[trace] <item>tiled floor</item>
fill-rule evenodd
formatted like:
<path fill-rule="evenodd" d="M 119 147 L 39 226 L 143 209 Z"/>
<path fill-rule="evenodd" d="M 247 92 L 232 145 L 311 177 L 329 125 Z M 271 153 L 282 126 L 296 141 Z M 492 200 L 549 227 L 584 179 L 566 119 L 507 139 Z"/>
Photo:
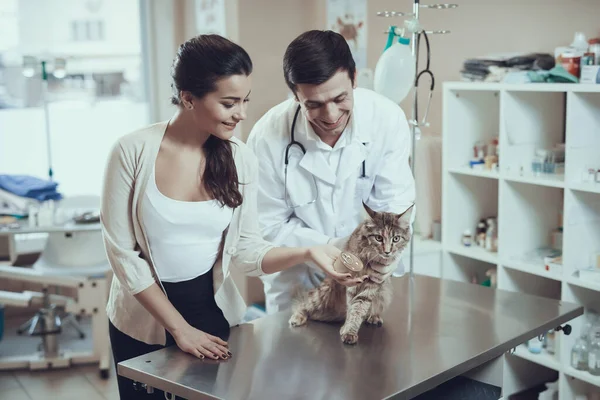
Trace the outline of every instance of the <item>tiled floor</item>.
<path fill-rule="evenodd" d="M 119 399 L 114 369 L 111 370 L 111 375 L 108 380 L 102 380 L 99 375 L 97 366 L 77 366 L 62 370 L 44 371 L 22 371 L 0 372 L 0 398 L 9 400 L 46 400 L 52 398 L 58 398 L 62 400 L 77 400 L 81 399 L 92 400 Z"/>
<path fill-rule="evenodd" d="M 100 378 L 97 364 L 94 365 L 77 366 L 49 371 L 30 371 L 26 370 L 10 371 L 0 371 L 0 398 L 14 400 L 44 400 L 52 398 L 58 398 L 62 400 L 73 400 L 77 399 L 94 400 L 119 399 L 115 371 L 111 364 L 110 379 L 104 380 Z M 0 355 L 11 355 L 35 351 L 39 339 L 35 338 L 16 336 L 16 328 L 24 320 L 6 320 L 5 336 L 0 343 Z M 67 327 L 60 344 L 73 349 L 91 346 L 91 338 L 79 339 L 71 328 Z M 84 323 L 84 329 L 89 330 L 88 326 Z"/>

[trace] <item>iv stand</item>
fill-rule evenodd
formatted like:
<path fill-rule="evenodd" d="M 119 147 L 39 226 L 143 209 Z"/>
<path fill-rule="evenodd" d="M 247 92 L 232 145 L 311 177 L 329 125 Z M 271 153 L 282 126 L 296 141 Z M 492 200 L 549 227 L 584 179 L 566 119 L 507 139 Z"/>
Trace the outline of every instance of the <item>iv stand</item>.
<path fill-rule="evenodd" d="M 418 80 L 421 74 L 429 69 L 429 57 L 426 69 L 420 72 L 418 68 L 419 54 L 419 42 L 421 33 L 425 33 L 426 42 L 428 43 L 427 34 L 442 34 L 451 33 L 448 31 L 425 31 L 420 28 L 419 19 L 419 12 L 420 8 L 440 9 L 457 8 L 457 4 L 442 4 L 424 5 L 420 4 L 420 0 L 413 0 L 413 10 L 412 14 L 407 14 L 400 12 L 390 11 L 378 12 L 377 15 L 384 17 L 396 17 L 405 16 L 413 18 L 412 25 L 412 40 L 411 47 L 412 53 L 415 59 L 415 70 L 412 112 L 412 118 L 409 122 L 412 144 L 410 166 L 414 177 L 415 169 L 415 159 L 416 141 L 420 135 L 420 125 L 427 126 L 426 120 L 429 107 L 428 103 L 422 122 L 418 122 Z M 410 261 L 408 285 L 409 293 L 409 309 L 406 327 L 409 340 L 412 344 L 414 335 L 413 322 L 414 306 L 418 300 L 416 294 L 414 275 L 414 240 L 410 240 Z M 413 359 L 413 352 L 414 346 L 410 346 L 409 360 Z M 432 81 L 431 90 L 434 86 L 433 75 L 429 70 L 429 74 Z M 431 100 L 432 92 L 430 89 L 429 98 L 429 102 Z M 430 52 L 429 45 L 428 46 L 428 52 Z"/>
<path fill-rule="evenodd" d="M 409 123 L 411 136 L 411 154 L 410 165 L 414 177 L 415 173 L 415 158 L 416 142 L 420 135 L 420 125 L 426 125 L 425 120 L 428 112 L 429 104 L 422 123 L 419 123 L 417 114 L 418 104 L 418 90 L 416 78 L 419 73 L 418 67 L 419 59 L 419 47 L 420 35 L 424 32 L 427 34 L 449 34 L 450 30 L 440 30 L 426 31 L 419 29 L 412 30 L 411 47 L 412 53 L 415 58 L 415 81 L 413 93 L 412 118 Z M 420 8 L 437 9 L 450 9 L 457 8 L 458 4 L 433 4 L 429 5 L 421 4 L 419 0 L 413 0 L 413 12 L 409 13 L 390 11 L 377 12 L 377 16 L 386 17 L 411 17 L 419 26 L 419 14 Z M 414 270 L 414 240 L 410 240 L 410 254 L 409 275 L 412 281 Z M 428 94 L 431 98 L 432 93 Z"/>
<path fill-rule="evenodd" d="M 42 71 L 42 89 L 44 112 L 47 147 L 48 171 L 48 176 L 50 181 L 53 181 L 53 165 L 52 161 L 51 140 L 50 129 L 49 112 L 48 85 L 48 76 L 47 65 L 46 61 L 41 61 Z"/>

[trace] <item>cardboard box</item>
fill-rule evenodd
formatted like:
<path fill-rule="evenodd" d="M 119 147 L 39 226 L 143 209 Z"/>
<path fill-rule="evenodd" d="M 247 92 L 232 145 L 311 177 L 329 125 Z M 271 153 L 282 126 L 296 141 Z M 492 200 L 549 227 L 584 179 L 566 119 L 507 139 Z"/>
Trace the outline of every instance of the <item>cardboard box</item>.
<path fill-rule="evenodd" d="M 596 84 L 600 84 L 600 65 L 586 65 L 581 67 L 581 74 L 580 83 Z"/>

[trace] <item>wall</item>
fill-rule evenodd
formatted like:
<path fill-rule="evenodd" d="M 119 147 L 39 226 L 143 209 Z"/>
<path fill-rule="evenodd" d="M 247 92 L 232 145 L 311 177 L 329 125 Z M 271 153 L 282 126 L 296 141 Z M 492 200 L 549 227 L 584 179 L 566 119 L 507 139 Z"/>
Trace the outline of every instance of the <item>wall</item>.
<path fill-rule="evenodd" d="M 421 9 L 421 21 L 426 29 L 451 29 L 451 34 L 430 36 L 432 56 L 431 61 L 431 68 L 436 77 L 436 88 L 430 112 L 431 128 L 424 130 L 424 134 L 441 135 L 441 96 L 442 82 L 459 80 L 463 61 L 468 58 L 491 54 L 523 52 L 548 52 L 553 54 L 555 47 L 571 44 L 575 31 L 583 31 L 588 38 L 600 35 L 600 25 L 598 18 L 600 14 L 600 0 L 448 0 L 459 5 L 459 8 L 448 10 L 433 10 Z M 387 38 L 383 33 L 390 24 L 400 25 L 405 19 L 377 17 L 376 13 L 383 10 L 412 11 L 412 0 L 370 0 L 368 4 L 369 9 L 368 32 L 369 37 L 368 58 L 369 67 L 374 69 Z M 402 104 L 405 111 L 410 115 L 412 102 L 406 101 Z M 423 93 L 425 98 L 428 83 L 423 83 Z M 425 53 L 425 44 L 422 42 L 422 53 Z"/>
<path fill-rule="evenodd" d="M 37 54 L 48 51 L 55 55 L 124 55 L 139 54 L 140 30 L 139 19 L 131 16 L 137 16 L 139 12 L 139 0 L 104 0 L 100 2 L 89 2 L 78 0 L 22 0 L 18 3 L 20 51 L 24 54 Z M 104 41 L 82 41 L 78 42 L 72 40 L 72 21 L 87 21 L 85 20 L 104 21 Z M 100 5 L 96 11 L 85 6 L 89 3 L 96 3 Z"/>
<path fill-rule="evenodd" d="M 571 43 L 574 31 L 581 30 L 589 37 L 600 34 L 600 26 L 597 22 L 597 16 L 600 11 L 600 0 L 578 0 L 567 2 L 559 0 L 455 0 L 460 7 L 452 10 L 421 10 L 421 20 L 426 29 L 450 29 L 452 34 L 431 36 L 432 60 L 431 67 L 436 77 L 436 86 L 429 117 L 431 127 L 423 129 L 424 139 L 417 144 L 417 157 L 416 178 L 418 183 L 417 194 L 421 206 L 417 218 L 419 230 L 428 233 L 431 221 L 441 217 L 440 149 L 442 102 L 441 91 L 443 82 L 459 80 L 463 61 L 468 58 L 491 54 L 525 52 L 553 52 L 554 47 Z M 325 29 L 327 0 L 311 0 L 305 1 L 281 0 L 276 2 L 267 0 L 226 0 L 228 37 L 240 44 L 249 52 L 255 64 L 252 100 L 240 137 L 246 138 L 253 125 L 269 108 L 286 98 L 288 91 L 282 76 L 282 58 L 286 47 L 292 39 L 302 32 L 311 29 Z M 383 18 L 375 16 L 378 10 L 412 11 L 411 0 L 368 0 L 368 66 L 374 69 L 386 40 L 385 31 L 390 24 L 402 25 L 404 18 Z M 187 38 L 193 35 L 193 0 L 183 0 L 185 12 L 180 14 L 180 20 L 185 27 L 183 35 Z M 426 78 L 423 82 L 420 108 L 424 110 L 428 83 Z M 401 105 L 407 114 L 411 116 L 412 104 L 410 96 Z"/>
<path fill-rule="evenodd" d="M 600 10 L 600 0 L 575 0 L 571 1 L 551 0 L 454 0 L 460 7 L 452 10 L 421 10 L 421 20 L 426 29 L 450 29 L 452 34 L 431 36 L 432 60 L 431 67 L 436 76 L 436 88 L 430 112 L 431 128 L 423 130 L 425 135 L 441 136 L 441 94 L 442 82 L 459 80 L 463 61 L 468 58 L 489 54 L 523 52 L 553 52 L 554 47 L 571 43 L 575 31 L 584 31 L 588 37 L 600 34 L 600 25 L 597 21 Z M 281 0 L 277 1 L 263 0 L 226 0 L 228 36 L 243 46 L 250 54 L 255 65 L 252 101 L 244 130 L 247 134 L 253 124 L 266 110 L 285 98 L 287 93 L 281 70 L 281 63 L 285 48 L 294 37 L 308 29 L 325 29 L 326 0 Z M 411 0 L 368 0 L 368 66 L 374 69 L 386 40 L 385 29 L 392 24 L 401 25 L 404 19 L 376 17 L 376 12 L 384 10 L 412 11 Z M 171 10 L 162 10 L 160 22 L 164 28 L 159 30 L 169 37 L 174 26 L 185 26 L 183 36 L 188 37 L 193 36 L 192 0 L 181 0 L 182 7 L 187 10 L 175 21 Z M 407 100 L 401 105 L 410 116 L 411 103 Z M 166 4 L 172 2 L 163 0 L 157 4 Z"/>
<path fill-rule="evenodd" d="M 143 27 L 142 42 L 149 60 L 145 66 L 148 91 L 148 98 L 151 104 L 150 113 L 153 122 L 169 119 L 173 113 L 173 109 L 170 103 L 170 98 L 172 94 L 171 87 L 170 68 L 178 47 L 184 40 L 183 26 L 185 28 L 185 11 L 186 1 L 166 0 L 155 1 L 151 0 L 141 0 L 141 11 L 144 22 Z"/>
<path fill-rule="evenodd" d="M 225 0 L 227 37 L 244 47 L 251 57 L 254 65 L 252 94 L 247 118 L 241 126 L 238 136 L 245 140 L 255 122 L 270 108 L 287 98 L 288 90 L 283 77 L 282 65 L 285 49 L 296 36 L 309 29 L 322 29 L 325 25 L 325 9 L 323 0 L 280 0 L 276 1 L 268 0 Z M 170 96 L 170 83 L 169 68 L 179 45 L 195 35 L 194 0 L 162 0 L 158 2 L 144 0 L 146 7 L 149 27 L 146 40 L 151 57 L 150 80 L 153 92 L 153 120 L 169 119 L 174 110 L 167 101 Z"/>
<path fill-rule="evenodd" d="M 432 221 L 441 218 L 441 161 L 436 157 L 441 157 L 441 150 L 442 88 L 443 82 L 460 80 L 460 70 L 465 59 L 493 54 L 537 52 L 547 52 L 553 54 L 555 47 L 570 44 L 575 31 L 583 31 L 588 38 L 600 35 L 600 24 L 597 19 L 600 14 L 600 0 L 576 0 L 572 1 L 548 0 L 449 0 L 460 5 L 457 9 L 443 10 L 433 10 L 421 9 L 420 21 L 427 30 L 444 29 L 450 30 L 452 34 L 440 35 L 430 35 L 431 51 L 431 69 L 435 75 L 436 85 L 428 119 L 431 125 L 423 130 L 423 139 L 417 143 L 417 162 L 415 170 L 418 204 L 416 229 L 426 235 L 430 233 Z M 412 0 L 370 0 L 368 4 L 369 11 L 368 30 L 368 66 L 374 69 L 388 37 L 383 32 L 391 25 L 401 26 L 404 18 L 383 18 L 376 15 L 377 11 L 390 10 L 412 12 Z M 429 81 L 425 76 L 421 82 L 419 109 L 425 110 Z M 412 112 L 412 93 L 401 104 L 408 117 Z M 425 42 L 421 46 L 421 69 L 425 62 Z M 429 0 L 423 4 L 435 3 Z"/>
<path fill-rule="evenodd" d="M 319 14 L 320 0 L 307 0 L 303 1 L 291 0 L 253 0 L 253 1 L 239 1 L 239 44 L 245 48 L 251 56 L 254 66 L 252 96 L 247 119 L 244 123 L 242 137 L 246 138 L 255 122 L 269 109 L 287 98 L 289 90 L 283 76 L 283 58 L 286 48 L 293 39 L 305 31 L 312 29 L 321 29 L 324 25 L 324 15 Z"/>

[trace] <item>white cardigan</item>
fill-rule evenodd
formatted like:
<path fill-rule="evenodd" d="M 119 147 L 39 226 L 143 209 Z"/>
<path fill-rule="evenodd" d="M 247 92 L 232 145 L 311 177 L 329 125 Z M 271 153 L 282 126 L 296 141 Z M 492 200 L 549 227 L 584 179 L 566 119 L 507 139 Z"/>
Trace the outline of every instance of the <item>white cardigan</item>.
<path fill-rule="evenodd" d="M 124 136 L 113 147 L 106 167 L 102 198 L 101 217 L 104 241 L 108 259 L 115 275 L 111 287 L 106 310 L 110 320 L 117 329 L 133 338 L 148 344 L 166 344 L 165 328 L 135 299 L 134 295 L 146 289 L 156 282 L 162 287 L 155 270 L 149 248 L 141 210 L 145 192 L 168 122 L 160 122 Z M 274 246 L 262 239 L 257 218 L 257 160 L 245 144 L 236 138 L 232 138 L 232 148 L 240 184 L 239 189 L 243 197 L 243 204 L 234 210 L 230 225 L 224 234 L 219 255 L 213 269 L 213 277 L 216 302 L 231 325 L 238 325 L 246 310 L 246 305 L 237 288 L 230 273 L 230 268 L 237 268 L 247 275 L 258 276 L 263 274 L 261 267 L 263 257 Z"/>

